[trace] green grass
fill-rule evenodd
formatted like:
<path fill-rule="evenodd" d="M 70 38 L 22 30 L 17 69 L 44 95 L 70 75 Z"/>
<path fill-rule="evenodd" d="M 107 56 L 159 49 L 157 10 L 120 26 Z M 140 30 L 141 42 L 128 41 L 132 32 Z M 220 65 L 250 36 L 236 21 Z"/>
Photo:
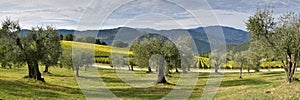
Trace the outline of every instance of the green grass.
<path fill-rule="evenodd" d="M 6 100 L 16 100 L 23 99 L 21 100 L 32 99 L 84 99 L 84 97 L 81 92 L 78 85 L 77 86 L 76 80 L 71 70 L 64 69 L 58 68 L 50 68 L 50 70 L 52 74 L 50 75 L 43 75 L 46 81 L 46 83 L 41 82 L 30 79 L 22 78 L 27 75 L 27 69 L 22 68 L 20 69 L 6 69 L 0 68 L 0 98 Z"/>
<path fill-rule="evenodd" d="M 159 99 L 171 91 L 174 85 L 157 85 L 152 87 L 146 88 L 139 88 L 131 86 L 120 79 L 117 74 L 115 74 L 113 70 L 107 69 L 100 69 L 99 72 L 101 73 L 101 77 L 105 83 L 105 84 L 116 96 L 126 100 L 133 99 Z M 141 71 L 135 71 L 135 74 L 137 74 L 141 76 L 145 75 L 145 72 Z M 178 79 L 178 77 L 173 77 L 169 79 L 171 79 L 171 82 L 176 82 Z M 174 76 L 178 76 L 180 74 L 174 74 Z"/>
<path fill-rule="evenodd" d="M 300 88 L 296 88 L 300 86 L 300 82 L 294 82 L 290 84 L 285 83 L 285 73 L 283 72 L 261 72 L 259 73 L 244 73 L 243 79 L 238 79 L 237 75 L 239 74 L 235 73 L 230 73 L 226 74 L 224 80 L 223 80 L 218 92 L 216 96 L 216 98 L 224 100 L 231 99 L 270 99 L 287 100 L 294 99 L 299 100 Z M 296 77 L 299 77 L 299 70 L 296 75 Z"/>
<path fill-rule="evenodd" d="M 73 71 L 68 69 L 52 67 L 49 69 L 52 74 L 43 75 L 46 81 L 46 83 L 39 82 L 31 79 L 22 78 L 28 74 L 26 68 L 14 69 L 6 69 L 0 68 L 0 98 L 5 100 L 26 99 L 61 99 L 65 100 L 84 99 L 84 96 L 79 88 L 74 75 Z M 224 77 L 217 93 L 214 99 L 222 100 L 241 99 L 271 99 L 288 100 L 292 99 L 299 100 L 300 96 L 300 82 L 296 81 L 290 84 L 285 83 L 285 72 L 260 72 L 258 73 L 243 73 L 243 79 L 238 78 L 239 73 L 225 73 Z M 125 100 L 137 99 L 135 100 L 144 99 L 159 99 L 167 95 L 170 91 L 174 89 L 176 83 L 180 77 L 180 74 L 175 73 L 171 74 L 171 77 L 167 77 L 167 80 L 172 84 L 160 84 L 149 87 L 148 88 L 134 87 L 121 80 L 118 76 L 113 70 L 109 69 L 99 69 L 99 73 L 101 73 L 101 77 L 99 76 L 104 82 L 107 88 L 118 97 Z M 209 76 L 209 73 L 199 73 L 197 83 L 191 94 L 189 98 L 192 99 L 199 99 L 203 93 L 207 80 Z M 143 71 L 135 71 L 136 74 L 142 76 L 147 74 Z M 296 71 L 295 77 L 300 77 L 299 73 L 300 71 Z"/>

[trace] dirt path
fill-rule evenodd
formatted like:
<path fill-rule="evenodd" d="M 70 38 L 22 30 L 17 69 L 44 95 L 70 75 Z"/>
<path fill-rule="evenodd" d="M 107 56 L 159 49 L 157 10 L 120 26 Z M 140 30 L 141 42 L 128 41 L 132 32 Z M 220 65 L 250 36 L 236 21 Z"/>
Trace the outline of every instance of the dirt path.
<path fill-rule="evenodd" d="M 197 69 L 191 68 L 191 71 L 189 72 L 214 72 L 214 69 Z M 285 70 L 281 68 L 277 68 L 275 69 L 260 69 L 260 72 L 274 72 L 283 71 Z M 239 69 L 223 69 L 221 70 L 220 68 L 219 72 L 231 73 L 235 72 L 239 72 Z M 109 66 L 105 66 L 94 64 L 93 67 L 101 68 L 112 69 L 113 69 L 113 68 Z M 134 70 L 142 70 L 146 71 L 149 69 L 143 68 L 134 68 Z M 128 70 L 128 67 L 124 67 L 120 68 L 117 68 L 123 70 Z M 243 70 L 243 72 L 248 72 L 248 70 Z M 250 72 L 254 72 L 254 70 L 250 70 Z M 300 68 L 295 69 L 298 70 L 300 70 Z"/>

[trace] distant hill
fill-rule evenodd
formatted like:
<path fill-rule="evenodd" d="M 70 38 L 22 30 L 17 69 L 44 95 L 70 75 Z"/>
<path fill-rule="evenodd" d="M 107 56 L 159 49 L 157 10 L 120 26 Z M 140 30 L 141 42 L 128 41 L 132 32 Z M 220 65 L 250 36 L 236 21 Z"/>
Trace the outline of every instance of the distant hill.
<path fill-rule="evenodd" d="M 191 35 L 195 42 L 197 47 L 198 47 L 199 52 L 209 51 L 210 49 L 209 42 L 206 34 L 214 34 L 214 30 L 215 31 L 221 28 L 224 34 L 225 39 L 226 43 L 229 47 L 232 47 L 246 43 L 249 39 L 249 33 L 245 31 L 225 26 L 209 26 L 207 27 L 201 27 L 189 29 L 182 29 L 162 30 L 157 30 L 149 28 L 141 29 L 132 28 L 126 27 L 121 27 L 112 29 L 98 30 L 92 30 L 78 31 L 74 30 L 60 29 L 56 30 L 58 33 L 64 35 L 69 33 L 74 34 L 76 34 L 76 36 L 89 36 L 96 37 L 108 43 L 108 45 L 111 45 L 115 37 L 118 32 L 122 34 L 141 33 L 157 33 L 161 34 L 168 33 L 178 33 L 187 32 Z M 22 34 L 26 35 L 29 31 L 30 30 L 22 29 Z M 133 38 L 129 36 L 131 35 L 122 36 L 127 39 Z"/>
<path fill-rule="evenodd" d="M 234 53 L 242 51 L 248 50 L 249 48 L 250 43 L 249 42 L 245 42 L 247 43 L 237 45 L 227 46 L 227 51 L 232 51 Z"/>

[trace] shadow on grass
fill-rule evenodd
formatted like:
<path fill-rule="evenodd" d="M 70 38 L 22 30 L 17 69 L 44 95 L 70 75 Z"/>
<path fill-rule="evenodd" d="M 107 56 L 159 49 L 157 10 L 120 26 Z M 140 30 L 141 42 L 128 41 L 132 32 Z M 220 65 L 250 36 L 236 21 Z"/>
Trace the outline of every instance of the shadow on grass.
<path fill-rule="evenodd" d="M 261 73 L 259 74 L 263 77 L 274 77 L 281 76 L 285 76 L 285 73 L 283 72 L 263 72 L 265 73 Z"/>
<path fill-rule="evenodd" d="M 50 73 L 43 73 L 43 75 L 51 76 L 56 77 L 73 77 L 75 76 L 69 75 L 63 75 Z"/>
<path fill-rule="evenodd" d="M 1 80 L 0 81 L 1 85 L 0 86 L 0 90 L 5 90 L 7 94 L 11 94 L 9 95 L 25 98 L 31 98 L 35 97 L 46 98 L 61 98 L 61 96 L 67 96 L 64 94 L 59 94 L 59 92 L 61 92 L 71 94 L 82 94 L 80 90 L 78 89 L 67 87 L 61 86 L 45 83 L 34 82 L 32 83 L 28 83 L 21 81 L 20 81 Z"/>
<path fill-rule="evenodd" d="M 97 77 L 83 76 L 77 76 L 78 78 L 82 78 L 92 80 L 96 80 L 101 79 L 106 83 L 124 83 L 121 79 L 117 78 L 105 77 Z"/>
<path fill-rule="evenodd" d="M 205 78 L 209 78 L 211 74 L 212 76 L 213 72 L 212 74 L 210 73 L 200 73 L 202 72 L 198 73 L 198 78 L 200 79 Z"/>
<path fill-rule="evenodd" d="M 221 86 L 222 87 L 228 87 L 235 86 L 250 85 L 257 85 L 268 84 L 272 82 L 269 82 L 257 79 L 238 79 L 236 80 L 222 81 Z"/>
<path fill-rule="evenodd" d="M 160 87 L 156 87 L 142 88 L 136 88 L 132 87 L 130 88 L 117 88 L 109 89 L 118 97 L 124 98 L 128 98 L 145 99 L 160 99 L 166 95 L 172 90 L 173 90 L 173 88 L 169 88 L 163 87 L 165 88 Z"/>
<path fill-rule="evenodd" d="M 0 76 L 0 78 L 8 78 L 10 77 L 4 76 Z"/>
<path fill-rule="evenodd" d="M 104 82 L 109 84 L 110 83 L 115 83 L 128 84 L 119 78 L 104 77 L 101 77 L 101 78 Z M 141 83 L 146 83 L 150 81 L 146 80 L 131 80 L 132 82 Z M 163 84 L 164 85 L 175 86 L 176 84 L 168 82 L 169 83 L 158 83 L 157 85 Z M 153 83 L 155 82 L 154 80 Z"/>
<path fill-rule="evenodd" d="M 161 84 L 157 84 L 154 86 L 146 88 L 134 87 L 130 86 L 130 85 L 123 81 L 119 78 L 105 77 L 101 77 L 101 78 L 106 85 L 108 86 L 107 88 L 117 96 L 117 97 L 131 99 L 133 98 L 138 99 L 160 99 L 169 93 L 173 88 L 176 84 L 170 83 Z M 143 80 L 135 80 L 137 81 L 145 81 Z M 112 83 L 117 83 L 117 84 L 110 84 Z M 118 88 L 115 87 L 115 85 L 117 85 Z M 144 82 L 140 82 L 142 83 Z M 120 86 L 122 87 L 119 87 Z"/>
<path fill-rule="evenodd" d="M 136 88 L 130 87 L 132 88 L 114 88 L 108 89 L 117 97 L 123 99 L 130 100 L 134 99 L 141 100 L 153 100 L 160 99 L 167 95 L 171 90 L 174 90 L 171 88 L 157 88 L 153 87 L 149 88 Z M 105 99 L 110 100 L 108 99 L 113 99 L 111 98 L 107 98 L 105 95 L 101 96 L 103 94 L 99 94 L 99 92 L 95 90 L 88 90 L 89 92 L 89 97 L 93 98 L 94 97 L 99 97 L 99 95 Z"/>
<path fill-rule="evenodd" d="M 259 74 L 261 75 L 280 75 L 285 73 L 283 72 L 265 72 L 263 73 Z"/>
<path fill-rule="evenodd" d="M 103 79 L 105 83 L 123 83 L 123 81 L 121 79 L 117 78 L 105 77 L 101 77 L 102 81 Z"/>

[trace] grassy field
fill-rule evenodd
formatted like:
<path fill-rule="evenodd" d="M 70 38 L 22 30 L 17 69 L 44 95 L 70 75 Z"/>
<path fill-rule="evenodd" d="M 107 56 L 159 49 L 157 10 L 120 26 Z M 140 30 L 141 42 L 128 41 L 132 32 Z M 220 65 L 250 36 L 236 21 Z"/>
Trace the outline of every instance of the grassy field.
<path fill-rule="evenodd" d="M 73 71 L 63 68 L 58 68 L 52 67 L 49 69 L 52 74 L 43 75 L 47 83 L 42 83 L 34 80 L 22 78 L 27 74 L 26 68 L 14 69 L 6 69 L 0 68 L 0 98 L 5 100 L 26 99 L 61 99 L 65 100 L 84 99 L 84 96 L 79 88 L 74 75 Z M 235 99 L 269 99 L 288 100 L 292 99 L 299 100 L 300 98 L 300 82 L 294 82 L 290 84 L 286 84 L 285 81 L 284 72 L 260 72 L 258 73 L 244 73 L 243 79 L 238 79 L 238 73 L 227 73 L 225 74 L 220 87 L 214 99 L 222 100 Z M 134 99 L 159 99 L 163 97 L 169 93 L 174 87 L 176 83 L 180 76 L 180 74 L 172 73 L 171 77 L 167 77 L 167 80 L 172 84 L 159 84 L 151 87 L 145 88 L 139 88 L 131 86 L 121 80 L 113 70 L 109 69 L 99 69 L 99 73 L 101 73 L 101 78 L 105 83 L 106 87 L 111 91 L 118 97 L 125 100 Z M 199 99 L 201 96 L 205 87 L 208 77 L 209 73 L 199 73 L 198 78 L 197 84 L 194 89 L 189 99 Z M 141 71 L 135 71 L 135 73 L 142 76 L 146 74 L 145 72 Z M 296 77 L 300 77 L 299 75 L 300 71 L 296 72 Z"/>
<path fill-rule="evenodd" d="M 43 75 L 46 81 L 46 83 L 36 81 L 32 79 L 28 79 L 24 78 L 23 77 L 27 75 L 27 70 L 26 68 L 14 69 L 6 69 L 0 68 L 0 99 L 8 100 L 33 99 L 84 99 L 84 97 L 81 92 L 74 76 L 73 71 L 63 68 L 55 68 L 51 67 L 49 71 L 51 71 L 52 75 Z"/>
<path fill-rule="evenodd" d="M 76 79 L 72 70 L 64 68 L 50 67 L 49 71 L 53 74 L 42 74 L 46 81 L 46 83 L 39 82 L 31 79 L 22 78 L 27 75 L 27 68 L 17 68 L 13 67 L 13 69 L 0 68 L 0 99 L 8 100 L 25 99 L 48 99 L 73 100 L 77 99 L 81 100 L 85 98 L 77 83 Z M 239 73 L 225 73 L 222 82 L 214 99 L 220 100 L 241 99 L 267 99 L 288 100 L 292 99 L 296 100 L 300 100 L 300 82 L 297 81 L 290 84 L 285 83 L 285 72 L 261 72 L 257 73 L 243 73 L 243 79 L 238 78 Z M 167 77 L 167 80 L 172 84 L 160 84 L 146 88 L 142 88 L 134 87 L 121 80 L 119 76 L 112 69 L 99 69 L 100 76 L 95 78 L 101 78 L 104 82 L 107 88 L 118 97 L 125 100 L 138 99 L 158 99 L 162 98 L 172 91 L 176 85 L 176 83 L 180 77 L 180 74 L 176 73 L 171 74 L 171 77 Z M 63 48 L 71 48 L 72 44 L 80 46 L 83 48 L 91 49 L 91 47 L 94 47 L 95 53 L 95 57 L 106 62 L 108 60 L 107 57 L 112 49 L 110 46 L 95 45 L 91 44 L 66 41 L 62 41 Z M 210 73 L 199 73 L 197 83 L 189 98 L 197 100 L 202 96 L 204 90 Z M 148 75 L 143 71 L 135 71 L 135 73 L 141 76 Z M 196 57 L 203 63 L 208 61 L 208 58 L 200 57 Z M 273 63 L 264 63 L 261 65 L 268 66 L 278 64 L 278 61 Z M 129 54 L 123 49 L 118 49 L 118 53 L 125 54 Z M 296 71 L 295 77 L 300 78 L 300 71 Z M 132 52 L 128 53 L 132 55 Z M 42 66 L 40 69 L 44 69 Z"/>
<path fill-rule="evenodd" d="M 63 48 L 71 48 L 73 47 L 71 46 L 76 47 L 87 49 L 93 49 L 95 52 L 95 56 L 109 56 L 112 50 L 113 51 L 115 52 L 113 53 L 124 54 L 132 54 L 132 52 L 125 51 L 127 50 L 123 48 L 116 48 L 116 47 L 114 48 L 110 46 L 101 45 L 86 43 L 81 42 L 67 41 L 61 41 L 62 47 Z"/>
<path fill-rule="evenodd" d="M 124 48 L 116 48 L 116 47 L 114 48 L 110 46 L 101 45 L 86 43 L 81 42 L 67 41 L 61 41 L 62 48 L 65 49 L 71 49 L 73 47 L 77 47 L 82 49 L 93 50 L 94 52 L 93 51 L 95 58 L 95 62 L 98 63 L 108 64 L 112 62 L 111 61 L 109 57 L 112 51 L 117 54 L 127 55 L 131 55 L 132 53 L 133 52 L 128 52 L 128 50 Z"/>

